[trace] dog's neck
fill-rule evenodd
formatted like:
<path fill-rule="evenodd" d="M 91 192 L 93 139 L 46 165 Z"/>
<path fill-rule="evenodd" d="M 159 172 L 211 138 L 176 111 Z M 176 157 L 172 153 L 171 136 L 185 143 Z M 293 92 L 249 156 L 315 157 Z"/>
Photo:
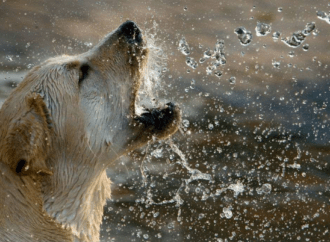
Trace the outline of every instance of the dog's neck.
<path fill-rule="evenodd" d="M 45 194 L 44 201 L 45 210 L 55 219 L 64 226 L 70 227 L 75 237 L 74 241 L 85 242 L 92 242 L 99 241 L 99 235 L 103 212 L 103 208 L 106 203 L 106 200 L 110 198 L 110 188 L 111 182 L 107 177 L 105 169 L 98 169 L 92 166 L 80 164 L 78 167 L 73 165 L 80 163 L 68 160 L 53 163 L 58 165 L 54 169 L 54 174 L 49 181 L 45 181 L 43 189 Z"/>

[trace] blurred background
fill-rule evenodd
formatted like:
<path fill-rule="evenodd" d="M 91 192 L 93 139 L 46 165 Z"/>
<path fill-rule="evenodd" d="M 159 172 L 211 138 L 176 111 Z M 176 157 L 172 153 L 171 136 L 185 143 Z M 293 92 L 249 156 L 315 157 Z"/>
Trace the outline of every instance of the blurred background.
<path fill-rule="evenodd" d="M 105 213 L 100 241 L 329 241 L 330 169 L 329 98 L 330 86 L 328 73 L 330 29 L 328 13 L 330 9 L 329 1 L 290 0 L 258 1 L 248 0 L 224 1 L 206 0 L 166 1 L 58 0 L 0 0 L 0 106 L 10 93 L 21 81 L 30 68 L 53 56 L 65 54 L 73 55 L 87 51 L 108 33 L 128 19 L 135 21 L 162 51 L 160 78 L 156 86 L 156 95 L 159 100 L 173 101 L 181 106 L 183 113 L 182 129 L 169 141 L 152 144 L 118 160 L 115 166 L 107 171 L 112 181 L 113 198 L 104 209 Z"/>

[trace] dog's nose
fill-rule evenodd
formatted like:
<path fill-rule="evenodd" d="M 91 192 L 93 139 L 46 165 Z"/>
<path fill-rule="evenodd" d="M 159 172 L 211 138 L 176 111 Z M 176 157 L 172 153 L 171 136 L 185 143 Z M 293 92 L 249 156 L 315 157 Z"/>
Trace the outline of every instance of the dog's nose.
<path fill-rule="evenodd" d="M 128 42 L 132 42 L 141 43 L 142 41 L 142 35 L 140 30 L 137 26 L 133 21 L 127 21 L 124 23 L 118 28 L 119 32 L 120 32 L 127 38 Z"/>

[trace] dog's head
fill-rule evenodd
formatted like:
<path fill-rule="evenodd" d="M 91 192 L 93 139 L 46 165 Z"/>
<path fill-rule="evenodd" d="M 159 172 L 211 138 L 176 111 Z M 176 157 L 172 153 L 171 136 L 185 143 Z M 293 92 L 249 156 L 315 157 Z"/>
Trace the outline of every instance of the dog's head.
<path fill-rule="evenodd" d="M 71 156 L 85 155 L 90 151 L 93 156 L 102 154 L 103 165 L 107 166 L 114 160 L 133 149 L 138 148 L 154 138 L 163 139 L 177 131 L 180 121 L 180 110 L 174 105 L 170 103 L 163 108 L 158 108 L 147 110 L 141 115 L 136 115 L 135 102 L 148 59 L 148 50 L 143 39 L 141 32 L 134 22 L 128 21 L 107 36 L 97 45 L 88 52 L 75 56 L 62 56 L 50 59 L 42 64 L 33 68 L 3 106 L 0 115 L 0 121 L 3 125 L 0 129 L 1 140 L 0 144 L 11 152 L 0 151 L 0 153 L 15 171 L 25 174 L 30 171 L 46 174 L 51 174 L 44 162 L 48 156 L 61 156 L 65 160 L 70 152 Z"/>

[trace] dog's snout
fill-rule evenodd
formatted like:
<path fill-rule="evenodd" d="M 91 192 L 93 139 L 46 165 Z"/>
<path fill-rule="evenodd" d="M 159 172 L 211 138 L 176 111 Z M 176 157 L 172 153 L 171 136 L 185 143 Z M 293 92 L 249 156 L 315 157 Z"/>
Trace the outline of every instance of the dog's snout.
<path fill-rule="evenodd" d="M 127 21 L 121 25 L 118 29 L 121 33 L 123 35 L 127 38 L 128 42 L 134 42 L 138 43 L 138 44 L 142 42 L 142 35 L 140 30 L 137 26 L 133 21 Z"/>

